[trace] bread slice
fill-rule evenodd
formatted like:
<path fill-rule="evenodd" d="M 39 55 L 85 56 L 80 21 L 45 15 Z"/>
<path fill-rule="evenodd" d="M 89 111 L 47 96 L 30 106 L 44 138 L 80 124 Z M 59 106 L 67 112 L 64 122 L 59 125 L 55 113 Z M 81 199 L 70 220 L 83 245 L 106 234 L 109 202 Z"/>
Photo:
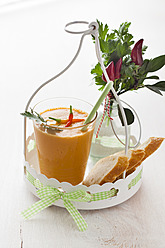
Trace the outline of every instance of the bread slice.
<path fill-rule="evenodd" d="M 126 172 L 126 177 L 131 174 L 135 171 L 137 167 L 134 167 L 132 168 Z"/>
<path fill-rule="evenodd" d="M 145 155 L 141 161 L 140 161 L 133 167 L 131 168 L 135 168 L 134 169 L 138 167 L 143 161 L 157 150 L 160 146 L 164 139 L 165 138 L 154 137 L 150 137 L 149 139 L 138 147 L 137 150 L 139 149 L 144 151 L 145 153 Z"/>
<path fill-rule="evenodd" d="M 113 182 L 121 178 L 124 171 L 126 170 L 126 176 L 127 176 L 136 170 L 136 169 L 142 162 L 159 148 L 164 139 L 165 138 L 150 137 L 147 141 L 140 145 L 137 149 L 133 150 L 128 150 L 128 152 L 127 156 L 124 155 L 125 151 L 122 151 L 104 158 L 98 161 L 89 173 L 86 178 L 83 182 L 84 185 L 89 186 L 93 184 L 99 184 L 101 185 L 107 182 Z"/>
<path fill-rule="evenodd" d="M 127 153 L 128 159 L 129 164 L 126 170 L 126 172 L 129 171 L 133 170 L 131 169 L 133 168 L 140 162 L 141 162 L 145 155 L 145 151 L 141 149 L 137 149 L 139 150 L 128 150 L 128 155 Z M 122 174 L 118 176 L 115 181 L 119 179 L 122 179 L 123 178 L 123 174 L 121 173 Z M 123 154 L 126 152 L 124 151 L 118 153 Z M 127 176 L 127 173 L 126 174 Z"/>
<path fill-rule="evenodd" d="M 128 164 L 127 170 L 130 170 L 132 168 L 138 163 L 145 157 L 145 151 L 143 149 L 133 150 L 129 149 L 131 150 L 128 150 L 127 156 L 129 161 L 129 166 Z M 117 155 L 125 155 L 125 151 L 121 151 L 117 153 L 115 154 Z"/>
<path fill-rule="evenodd" d="M 144 152 L 144 156 L 138 161 L 138 159 L 136 160 L 133 153 L 132 155 L 133 161 L 132 159 L 131 163 L 129 159 L 129 166 L 127 168 L 126 172 L 126 176 L 134 172 L 137 167 L 140 166 L 143 161 L 157 150 L 160 146 L 164 139 L 165 138 L 157 137 L 150 137 L 149 139 L 139 146 L 138 147 L 136 150 L 134 150 L 135 153 L 139 151 L 141 152 L 142 151 Z M 116 179 L 121 179 L 122 177 L 122 172 L 121 175 Z M 134 162 L 135 160 L 135 164 Z"/>
<path fill-rule="evenodd" d="M 165 138 L 157 137 L 150 137 L 149 139 L 138 147 L 138 149 L 144 150 L 145 151 L 145 155 L 143 159 L 143 161 L 153 153 L 159 148 L 164 139 Z"/>
<path fill-rule="evenodd" d="M 117 177 L 125 171 L 129 164 L 128 159 L 128 157 L 123 155 L 117 154 L 113 154 L 115 155 L 111 155 L 98 161 L 89 173 L 86 178 L 83 182 L 84 185 L 89 186 L 93 184 L 97 184 L 101 185 L 107 182 L 113 182 L 116 178 Z"/>

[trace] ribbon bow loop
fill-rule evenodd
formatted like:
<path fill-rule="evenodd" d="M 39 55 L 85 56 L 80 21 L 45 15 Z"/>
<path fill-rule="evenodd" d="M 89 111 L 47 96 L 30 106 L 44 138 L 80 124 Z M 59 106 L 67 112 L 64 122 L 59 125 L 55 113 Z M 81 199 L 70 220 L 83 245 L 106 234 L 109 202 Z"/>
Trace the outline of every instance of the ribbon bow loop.
<path fill-rule="evenodd" d="M 63 197 L 63 199 L 72 201 L 83 202 L 87 202 L 91 200 L 91 195 L 85 191 L 83 190 L 79 190 L 72 192 L 68 193 L 64 193 L 62 197 Z"/>
<path fill-rule="evenodd" d="M 59 198 L 59 199 L 61 198 L 60 191 L 57 189 L 50 186 L 46 186 L 44 187 L 42 183 L 41 183 L 37 178 L 34 182 L 35 187 L 38 189 L 37 192 L 37 194 L 41 199 L 45 197 L 49 197 L 54 196 Z"/>

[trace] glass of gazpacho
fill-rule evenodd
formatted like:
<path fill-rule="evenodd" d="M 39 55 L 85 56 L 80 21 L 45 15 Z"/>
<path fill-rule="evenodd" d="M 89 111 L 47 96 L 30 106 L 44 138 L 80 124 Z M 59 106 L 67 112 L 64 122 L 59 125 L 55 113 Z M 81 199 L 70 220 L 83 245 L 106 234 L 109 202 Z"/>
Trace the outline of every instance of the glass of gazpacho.
<path fill-rule="evenodd" d="M 84 122 L 93 107 L 92 105 L 84 101 L 79 99 L 66 97 L 63 98 L 59 97 L 43 100 L 34 106 L 33 111 L 39 113 L 46 123 L 39 123 L 34 120 L 34 131 L 39 162 L 40 172 L 45 175 L 49 178 L 55 178 L 61 182 L 68 182 L 72 184 L 72 185 L 76 185 L 82 182 L 84 177 L 86 167 L 89 155 L 91 144 L 97 113 L 91 122 L 85 125 Z"/>

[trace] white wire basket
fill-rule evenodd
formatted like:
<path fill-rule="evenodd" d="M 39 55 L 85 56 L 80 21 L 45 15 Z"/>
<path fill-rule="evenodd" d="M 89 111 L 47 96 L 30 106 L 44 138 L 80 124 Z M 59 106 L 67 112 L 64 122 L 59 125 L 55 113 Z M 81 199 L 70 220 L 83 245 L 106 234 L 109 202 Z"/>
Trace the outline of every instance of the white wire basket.
<path fill-rule="evenodd" d="M 54 178 L 49 179 L 44 175 L 40 173 L 36 147 L 34 146 L 29 151 L 28 148 L 30 143 L 34 143 L 34 134 L 27 136 L 27 121 L 25 116 L 24 123 L 24 154 L 25 158 L 24 163 L 24 171 L 25 181 L 29 189 L 32 193 L 38 197 L 37 189 L 33 182 L 38 179 L 45 187 L 50 186 L 54 188 L 59 189 L 66 193 L 73 192 L 79 190 L 83 190 L 87 192 L 93 196 L 97 193 L 104 192 L 114 192 L 111 196 L 106 199 L 98 200 L 92 200 L 85 202 L 74 202 L 75 207 L 78 209 L 88 210 L 99 209 L 110 207 L 121 203 L 127 200 L 131 197 L 137 192 L 141 185 L 142 181 L 142 170 L 143 166 L 142 164 L 131 174 L 125 178 L 125 173 L 123 173 L 123 179 L 119 179 L 114 183 L 106 183 L 101 186 L 96 184 L 89 187 L 81 184 L 74 186 L 67 182 L 60 182 Z M 129 144 L 128 130 L 126 118 L 122 105 L 122 104 L 113 87 L 113 82 L 109 80 L 108 76 L 105 69 L 100 53 L 98 37 L 98 26 L 96 22 L 89 23 L 85 22 L 74 22 L 66 24 L 65 30 L 70 33 L 75 33 L 82 34 L 79 47 L 77 52 L 75 56 L 68 66 L 58 74 L 54 77 L 42 84 L 33 94 L 30 98 L 26 106 L 25 111 L 27 111 L 30 105 L 32 100 L 36 95 L 39 91 L 43 87 L 64 73 L 73 63 L 77 57 L 80 51 L 84 37 L 91 34 L 95 36 L 96 55 L 102 67 L 102 69 L 107 81 L 111 83 L 111 89 L 119 105 L 123 119 L 125 128 L 125 154 L 127 155 Z M 79 23 L 89 24 L 88 28 L 84 31 L 77 31 L 75 32 L 68 29 L 70 25 L 76 24 Z M 86 175 L 94 163 L 90 156 L 87 164 Z M 59 199 L 52 204 L 60 207 L 64 207 L 64 203 L 62 199 Z M 140 138 L 136 143 L 134 147 L 138 145 Z M 139 121 L 140 131 L 141 136 L 141 127 Z"/>

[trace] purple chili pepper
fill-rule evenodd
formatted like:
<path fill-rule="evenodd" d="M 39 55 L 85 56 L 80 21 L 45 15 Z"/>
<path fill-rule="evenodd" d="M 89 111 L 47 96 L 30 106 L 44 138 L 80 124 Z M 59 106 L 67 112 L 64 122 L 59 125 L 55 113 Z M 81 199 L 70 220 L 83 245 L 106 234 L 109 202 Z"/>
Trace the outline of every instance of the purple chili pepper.
<path fill-rule="evenodd" d="M 140 65 L 140 67 L 143 63 L 142 52 L 142 47 L 143 39 L 140 39 L 134 46 L 133 50 L 132 48 L 131 56 L 132 60 L 136 65 Z"/>
<path fill-rule="evenodd" d="M 106 69 L 106 71 L 108 75 L 110 80 L 114 81 L 115 79 L 115 68 L 114 63 L 112 60 L 111 62 Z M 102 75 L 102 79 L 106 82 L 107 82 L 105 77 L 103 73 Z"/>
<path fill-rule="evenodd" d="M 115 79 L 119 79 L 121 75 L 120 73 L 122 64 L 122 58 L 120 58 L 117 62 L 115 66 Z"/>

